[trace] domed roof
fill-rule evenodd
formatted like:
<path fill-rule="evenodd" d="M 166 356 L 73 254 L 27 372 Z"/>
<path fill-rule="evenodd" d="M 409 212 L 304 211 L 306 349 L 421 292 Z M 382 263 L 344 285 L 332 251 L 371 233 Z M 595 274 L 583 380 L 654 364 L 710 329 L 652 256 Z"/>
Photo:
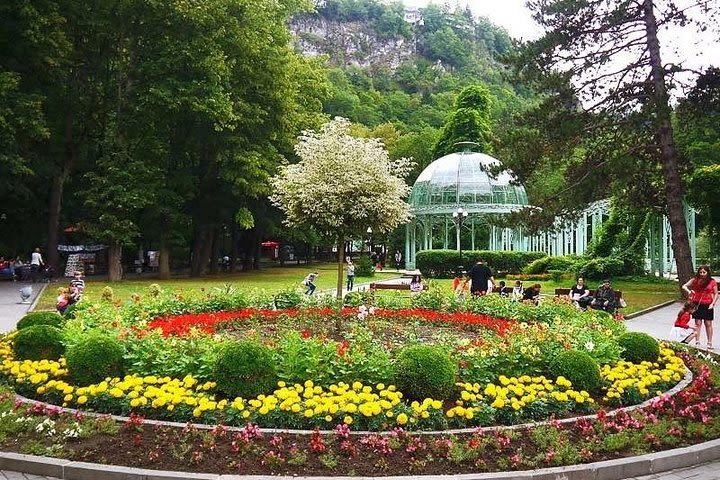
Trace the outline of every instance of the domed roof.
<path fill-rule="evenodd" d="M 416 214 L 430 213 L 450 214 L 460 206 L 470 213 L 508 213 L 528 205 L 526 192 L 522 185 L 514 184 L 515 176 L 512 171 L 506 169 L 494 174 L 503 166 L 500 161 L 486 154 L 467 151 L 450 154 L 436 160 L 423 170 L 414 184 L 410 198 L 411 211 Z"/>

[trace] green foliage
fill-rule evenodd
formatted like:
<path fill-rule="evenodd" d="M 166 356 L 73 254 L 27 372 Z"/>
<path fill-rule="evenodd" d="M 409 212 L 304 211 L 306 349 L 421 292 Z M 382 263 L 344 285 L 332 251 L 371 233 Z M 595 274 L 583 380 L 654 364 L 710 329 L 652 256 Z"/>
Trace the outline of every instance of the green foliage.
<path fill-rule="evenodd" d="M 372 293 L 367 290 L 365 291 L 353 291 L 348 293 L 345 297 L 343 303 L 345 305 L 349 306 L 372 305 Z"/>
<path fill-rule="evenodd" d="M 578 272 L 578 276 L 588 279 L 600 279 L 622 275 L 624 271 L 624 262 L 620 259 L 612 257 L 604 257 L 591 259 L 585 262 Z"/>
<path fill-rule="evenodd" d="M 375 266 L 369 256 L 365 255 L 360 255 L 354 260 L 355 266 L 355 273 L 356 277 L 370 277 L 374 276 L 375 272 Z"/>
<path fill-rule="evenodd" d="M 394 376 L 395 384 L 405 397 L 414 400 L 422 400 L 426 398 L 443 399 L 450 399 L 454 392 L 458 369 L 457 365 L 446 352 L 437 347 L 422 345 L 416 345 L 404 348 L 398 356 L 394 369 Z"/>
<path fill-rule="evenodd" d="M 602 381 L 598 364 L 587 352 L 574 350 L 569 350 L 558 354 L 551 362 L 549 366 L 549 372 L 553 379 L 562 376 L 569 380 L 572 384 L 574 389 L 595 392 L 601 387 Z"/>
<path fill-rule="evenodd" d="M 633 363 L 640 363 L 644 361 L 655 362 L 659 359 L 660 349 L 657 340 L 645 333 L 637 332 L 629 332 L 622 335 L 618 340 L 618 344 L 623 350 L 621 354 L 623 359 Z"/>
<path fill-rule="evenodd" d="M 141 338 L 130 336 L 125 339 L 124 343 L 126 350 L 125 358 L 127 371 L 138 375 L 155 375 L 161 377 L 168 376 L 174 378 L 182 378 L 186 375 L 190 374 L 202 381 L 208 381 L 213 380 L 212 373 L 217 351 L 218 344 L 212 336 L 190 336 L 182 338 L 174 337 L 164 337 L 156 331 Z"/>
<path fill-rule="evenodd" d="M 228 342 L 220 347 L 214 366 L 214 378 L 217 383 L 218 390 L 230 398 L 238 397 L 253 398 L 261 394 L 270 394 L 276 386 L 277 378 L 271 350 L 255 341 L 243 341 L 241 342 Z"/>
<path fill-rule="evenodd" d="M 76 383 L 83 386 L 101 382 L 107 377 L 113 378 L 115 377 L 122 378 L 125 372 L 124 353 L 124 348 L 118 339 L 97 333 L 93 333 L 87 336 L 68 349 L 66 357 L 69 373 Z"/>
<path fill-rule="evenodd" d="M 581 259 L 574 255 L 570 255 L 566 256 L 548 256 L 535 260 L 524 268 L 523 268 L 522 273 L 527 274 L 538 274 L 547 273 L 551 270 L 555 270 L 565 272 L 575 272 L 581 263 Z"/>
<path fill-rule="evenodd" d="M 13 340 L 13 351 L 16 358 L 20 360 L 43 360 L 41 359 L 55 360 L 59 359 L 63 354 L 65 350 L 62 333 L 59 329 L 49 325 L 33 325 L 19 331 Z"/>
<path fill-rule="evenodd" d="M 276 308 L 280 309 L 293 308 L 297 307 L 302 304 L 303 300 L 303 295 L 295 288 L 281 290 L 275 295 L 274 300 L 274 304 Z"/>
<path fill-rule="evenodd" d="M 463 265 L 467 270 L 474 264 L 478 256 L 484 259 L 485 263 L 495 272 L 519 273 L 525 267 L 532 262 L 540 258 L 547 257 L 543 252 L 514 252 L 492 251 L 463 251 Z M 459 252 L 452 250 L 426 250 L 417 253 L 416 266 L 426 277 L 443 278 L 453 278 L 456 274 L 460 261 Z"/>
<path fill-rule="evenodd" d="M 35 325 L 49 325 L 54 327 L 61 328 L 64 322 L 64 320 L 62 316 L 55 312 L 41 311 L 36 312 L 31 312 L 22 317 L 18 322 L 16 326 L 17 331 Z"/>
<path fill-rule="evenodd" d="M 101 295 L 101 299 L 103 302 L 112 303 L 114 300 L 114 292 L 111 286 L 105 286 L 102 291 Z"/>
<path fill-rule="evenodd" d="M 491 96 L 489 91 L 484 86 L 476 85 L 465 88 L 458 97 L 455 105 L 455 109 L 450 115 L 443 128 L 439 139 L 433 150 L 433 154 L 437 158 L 461 150 L 455 144 L 459 142 L 471 141 L 477 143 L 479 151 L 483 153 L 492 153 L 490 114 Z"/>

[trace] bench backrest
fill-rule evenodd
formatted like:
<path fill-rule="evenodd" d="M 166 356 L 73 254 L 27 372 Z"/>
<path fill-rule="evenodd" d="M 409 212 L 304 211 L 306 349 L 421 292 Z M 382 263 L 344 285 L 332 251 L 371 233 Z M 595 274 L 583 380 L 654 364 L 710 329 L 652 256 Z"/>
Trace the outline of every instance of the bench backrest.
<path fill-rule="evenodd" d="M 569 288 L 556 288 L 555 291 L 555 296 L 568 296 L 570 293 L 571 289 Z M 616 300 L 618 303 L 622 296 L 622 291 L 616 290 L 615 289 L 615 294 Z M 595 291 L 591 290 L 591 293 Z"/>
<path fill-rule="evenodd" d="M 369 287 L 372 290 L 386 290 L 384 289 L 391 290 L 410 290 L 410 284 L 408 283 L 397 284 L 377 283 L 371 283 Z M 429 288 L 427 284 L 423 284 L 423 290 L 427 290 Z"/>

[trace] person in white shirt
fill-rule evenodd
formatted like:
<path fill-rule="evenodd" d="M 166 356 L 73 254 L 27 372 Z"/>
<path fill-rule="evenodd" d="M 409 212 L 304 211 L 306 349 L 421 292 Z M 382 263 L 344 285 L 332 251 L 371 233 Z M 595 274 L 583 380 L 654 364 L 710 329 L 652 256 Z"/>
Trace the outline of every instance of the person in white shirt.
<path fill-rule="evenodd" d="M 40 252 L 40 248 L 36 248 L 31 256 L 31 274 L 33 282 L 38 282 L 39 274 L 44 263 L 42 256 Z"/>

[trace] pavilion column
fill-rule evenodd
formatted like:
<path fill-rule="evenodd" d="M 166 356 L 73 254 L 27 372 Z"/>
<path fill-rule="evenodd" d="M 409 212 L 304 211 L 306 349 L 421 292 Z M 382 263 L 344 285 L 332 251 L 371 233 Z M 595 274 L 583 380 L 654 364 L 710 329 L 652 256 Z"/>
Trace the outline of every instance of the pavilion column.
<path fill-rule="evenodd" d="M 688 228 L 688 236 L 690 244 L 691 254 L 691 258 L 693 266 L 693 269 L 697 268 L 696 247 L 696 239 L 695 210 L 685 205 L 686 213 L 686 221 Z"/>
<path fill-rule="evenodd" d="M 428 249 L 432 250 L 433 248 L 433 222 L 429 220 L 428 231 Z"/>
<path fill-rule="evenodd" d="M 475 246 L 475 225 L 474 218 L 471 218 L 471 250 L 475 252 L 476 247 Z"/>
<path fill-rule="evenodd" d="M 407 263 L 411 263 L 410 250 L 410 229 L 411 223 L 414 224 L 414 222 L 413 222 L 406 224 L 406 231 L 405 252 L 404 256 L 406 264 Z"/>
<path fill-rule="evenodd" d="M 444 238 L 443 249 L 447 250 L 448 248 L 448 240 L 449 242 L 448 233 L 448 219 L 446 216 L 444 219 Z"/>

